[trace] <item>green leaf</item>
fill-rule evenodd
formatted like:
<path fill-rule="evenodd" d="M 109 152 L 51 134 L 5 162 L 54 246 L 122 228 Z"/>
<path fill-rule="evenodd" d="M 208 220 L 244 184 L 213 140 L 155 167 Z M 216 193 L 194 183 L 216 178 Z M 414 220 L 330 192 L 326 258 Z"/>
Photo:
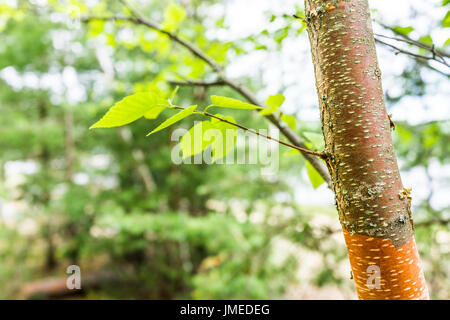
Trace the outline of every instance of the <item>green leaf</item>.
<path fill-rule="evenodd" d="M 217 62 L 220 64 L 226 63 L 227 55 L 232 44 L 231 42 L 221 43 L 223 42 L 215 42 L 211 44 L 210 43 L 208 50 L 206 51 L 207 55 L 211 57 Z"/>
<path fill-rule="evenodd" d="M 290 115 L 281 114 L 281 120 L 285 122 L 292 130 L 296 130 L 296 118 L 294 116 Z"/>
<path fill-rule="evenodd" d="M 223 158 L 235 148 L 238 129 L 231 124 L 212 118 L 210 121 L 206 120 L 196 124 L 181 138 L 180 147 L 184 158 L 200 153 L 206 149 L 210 144 L 212 148 L 212 162 L 215 162 L 220 159 Z M 223 116 L 217 113 L 215 116 L 233 123 L 237 123 L 231 116 Z M 209 131 L 211 130 L 217 130 L 215 131 Z"/>
<path fill-rule="evenodd" d="M 275 94 L 277 95 L 272 95 L 266 100 L 266 104 L 270 107 L 278 108 L 284 103 L 285 99 L 285 97 L 281 94 Z"/>
<path fill-rule="evenodd" d="M 414 28 L 410 26 L 406 27 L 397 26 L 393 28 L 395 29 L 394 30 L 399 33 L 407 36 L 408 35 L 413 31 L 414 31 Z"/>
<path fill-rule="evenodd" d="M 147 112 L 143 115 L 147 119 L 156 119 L 159 115 L 166 107 L 153 107 L 155 108 L 152 108 Z"/>
<path fill-rule="evenodd" d="M 289 27 L 291 26 L 287 26 L 277 30 L 274 35 L 273 39 L 279 44 L 288 36 L 289 32 Z"/>
<path fill-rule="evenodd" d="M 212 162 L 215 162 L 220 159 L 223 158 L 235 148 L 236 143 L 237 139 L 237 135 L 238 129 L 231 124 L 213 118 L 210 122 L 211 122 L 211 129 L 217 129 L 221 136 L 214 136 L 212 143 L 212 151 L 213 155 Z M 237 123 L 231 116 L 223 116 L 219 114 L 214 115 L 228 121 L 232 123 Z"/>
<path fill-rule="evenodd" d="M 410 130 L 403 126 L 399 124 L 397 125 L 396 126 L 396 131 L 395 131 L 399 138 L 402 143 L 406 144 L 412 141 L 413 135 L 413 134 Z"/>
<path fill-rule="evenodd" d="M 278 108 L 276 107 L 271 107 L 269 108 L 265 108 L 259 112 L 260 114 L 264 116 L 272 114 L 278 111 Z"/>
<path fill-rule="evenodd" d="M 450 45 L 450 38 L 448 38 L 443 45 L 445 47 L 449 45 Z"/>
<path fill-rule="evenodd" d="M 285 100 L 285 98 L 284 96 L 280 94 L 275 94 L 277 95 L 272 95 L 267 99 L 265 103 L 270 107 L 263 110 L 259 113 L 264 116 L 267 115 L 273 114 L 273 113 L 278 111 L 278 108 L 282 105 Z"/>
<path fill-rule="evenodd" d="M 210 143 L 210 142 L 203 139 L 205 133 L 211 126 L 210 120 L 205 120 L 197 123 L 192 127 L 188 131 L 181 139 L 180 144 L 180 148 L 182 152 L 183 158 L 186 158 L 197 154 L 202 152 Z"/>
<path fill-rule="evenodd" d="M 310 143 L 311 141 L 312 146 L 309 147 L 318 150 L 323 150 L 325 146 L 325 142 L 322 134 L 320 134 L 315 132 L 311 132 L 305 131 L 307 132 L 302 132 L 302 133 L 306 138 Z"/>
<path fill-rule="evenodd" d="M 164 20 L 162 24 L 162 28 L 165 30 L 170 32 L 176 30 L 179 26 L 182 21 L 186 18 L 186 14 L 185 9 L 181 6 L 173 2 L 171 2 L 167 7 L 165 10 L 164 15 Z"/>
<path fill-rule="evenodd" d="M 425 36 L 424 36 L 420 38 L 419 37 L 419 41 L 427 45 L 431 46 L 433 44 L 433 40 L 432 40 L 431 36 L 427 35 Z"/>
<path fill-rule="evenodd" d="M 172 103 L 179 89 L 179 85 L 178 87 L 177 85 L 171 93 L 169 98 L 169 102 Z"/>
<path fill-rule="evenodd" d="M 181 111 L 169 118 L 152 131 L 146 135 L 148 136 L 152 134 L 162 130 L 177 122 L 178 122 L 187 117 L 191 115 L 195 110 L 197 106 L 198 105 L 193 105 Z"/>
<path fill-rule="evenodd" d="M 443 0 L 442 2 L 442 6 L 445 6 L 450 3 L 450 0 Z"/>
<path fill-rule="evenodd" d="M 447 11 L 447 12 L 443 20 L 442 21 L 442 26 L 446 28 L 450 27 L 450 11 Z"/>
<path fill-rule="evenodd" d="M 113 34 L 106 34 L 106 44 L 110 46 L 115 48 L 116 46 L 117 48 L 117 43 L 115 39 L 115 35 Z"/>
<path fill-rule="evenodd" d="M 90 127 L 90 129 L 97 128 L 107 128 L 121 126 L 128 124 L 140 118 L 149 112 L 153 108 L 163 109 L 168 106 L 168 102 L 153 92 L 140 92 L 126 97 L 112 106 L 100 120 Z"/>
<path fill-rule="evenodd" d="M 306 162 L 306 170 L 309 178 L 312 184 L 314 189 L 316 189 L 322 184 L 325 182 L 324 180 L 317 171 L 310 163 L 311 162 Z"/>
<path fill-rule="evenodd" d="M 96 37 L 103 32 L 105 23 L 105 21 L 99 20 L 93 20 L 89 22 L 89 27 L 88 38 L 92 38 Z"/>
<path fill-rule="evenodd" d="M 235 109 L 262 109 L 262 107 L 254 105 L 249 103 L 243 102 L 239 100 L 221 96 L 217 96 L 213 95 L 211 98 L 213 105 L 209 107 L 215 106 L 219 107 Z M 206 108 L 205 111 L 206 113 Z"/>

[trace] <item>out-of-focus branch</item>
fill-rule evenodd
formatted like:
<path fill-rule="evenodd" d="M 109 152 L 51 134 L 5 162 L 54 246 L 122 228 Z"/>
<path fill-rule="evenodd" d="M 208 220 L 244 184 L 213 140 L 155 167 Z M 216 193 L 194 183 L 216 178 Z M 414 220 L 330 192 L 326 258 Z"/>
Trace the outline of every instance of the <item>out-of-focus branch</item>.
<path fill-rule="evenodd" d="M 422 221 L 415 224 L 415 227 L 426 227 L 432 225 L 445 225 L 450 224 L 450 219 L 430 219 L 432 220 Z"/>
<path fill-rule="evenodd" d="M 81 22 L 88 22 L 92 20 L 101 20 L 108 21 L 113 20 L 128 21 L 137 24 L 146 26 L 158 32 L 166 35 L 172 40 L 185 48 L 198 58 L 202 60 L 210 66 L 218 75 L 218 80 L 222 81 L 224 85 L 228 86 L 236 91 L 253 104 L 264 107 L 264 104 L 258 100 L 254 94 L 244 85 L 226 77 L 223 72 L 224 68 L 207 55 L 199 48 L 193 44 L 181 38 L 173 33 L 163 29 L 158 23 L 143 17 L 134 9 L 122 1 L 133 16 L 95 16 L 82 18 Z M 272 115 L 267 115 L 266 118 L 279 129 L 284 136 L 294 145 L 303 149 L 308 149 L 303 140 L 292 130 L 289 127 Z M 305 158 L 318 172 L 330 188 L 332 184 L 330 176 L 323 162 L 315 156 L 305 152 L 301 152 Z"/>
<path fill-rule="evenodd" d="M 404 54 L 414 57 L 415 59 L 422 60 L 428 60 L 428 61 L 432 60 L 440 63 L 450 68 L 450 66 L 445 60 L 443 57 L 437 58 L 439 57 L 435 55 L 431 56 L 428 56 L 414 53 L 396 46 L 386 42 L 376 37 L 375 36 L 375 41 L 394 50 L 397 54 L 401 53 Z M 445 74 L 445 75 L 449 76 L 450 74 L 447 74 L 441 71 L 441 73 Z M 438 71 L 437 69 L 434 70 Z"/>
<path fill-rule="evenodd" d="M 144 152 L 139 148 L 134 148 L 132 151 L 132 156 L 135 162 L 136 170 L 141 179 L 146 191 L 151 192 L 156 189 L 156 184 L 150 171 L 148 166 L 145 163 L 145 159 Z M 132 133 L 130 129 L 125 127 L 121 127 L 118 132 L 122 140 L 130 146 L 132 146 Z"/>
<path fill-rule="evenodd" d="M 117 21 L 128 21 L 137 24 L 144 25 L 158 32 L 166 35 L 173 41 L 181 45 L 189 50 L 193 54 L 208 64 L 213 69 L 217 72 L 221 73 L 223 72 L 223 68 L 213 60 L 204 53 L 197 47 L 174 34 L 165 30 L 157 23 L 151 20 L 144 18 L 135 11 L 131 9 L 134 16 L 97 16 L 85 17 L 80 20 L 83 22 L 88 22 L 92 20 Z"/>
<path fill-rule="evenodd" d="M 446 58 L 450 58 L 450 54 L 440 49 L 436 48 L 434 44 L 429 45 L 417 40 L 415 40 L 392 27 L 379 23 L 383 28 L 392 32 L 396 35 L 395 37 L 379 34 L 375 34 L 375 40 L 379 43 L 383 45 L 387 46 L 394 50 L 397 54 L 402 53 L 413 57 L 418 63 L 449 78 L 450 74 L 442 71 L 432 66 L 427 62 L 434 61 L 444 65 L 450 69 L 450 64 Z M 402 49 L 390 43 L 385 42 L 381 39 L 387 39 L 398 42 L 406 43 L 406 44 L 420 48 L 429 52 L 430 53 L 429 57 L 428 55 L 417 54 L 404 49 Z"/>
<path fill-rule="evenodd" d="M 74 173 L 75 149 L 75 140 L 74 133 L 73 116 L 70 111 L 66 111 L 64 114 L 65 141 L 65 166 L 66 164 L 65 172 L 65 176 L 66 182 L 71 183 Z"/>
<path fill-rule="evenodd" d="M 394 28 L 381 23 L 378 24 L 384 28 L 384 29 L 389 30 L 395 34 L 404 39 L 396 38 L 393 40 L 401 41 L 417 46 L 431 52 L 433 52 L 437 55 L 444 57 L 450 58 L 450 54 L 442 50 L 435 48 L 433 45 L 431 46 L 419 41 L 413 39 L 407 35 L 404 34 L 400 32 Z"/>
<path fill-rule="evenodd" d="M 209 81 L 186 80 L 188 81 L 169 81 L 169 85 L 170 84 L 173 86 L 192 86 L 205 87 L 218 86 L 222 86 L 226 85 L 226 82 L 220 79 L 219 80 L 213 81 L 207 82 Z"/>

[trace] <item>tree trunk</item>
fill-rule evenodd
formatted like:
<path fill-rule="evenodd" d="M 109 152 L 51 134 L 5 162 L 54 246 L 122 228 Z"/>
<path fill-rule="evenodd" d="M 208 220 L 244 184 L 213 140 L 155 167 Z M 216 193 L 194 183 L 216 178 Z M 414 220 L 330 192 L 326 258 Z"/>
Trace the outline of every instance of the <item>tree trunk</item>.
<path fill-rule="evenodd" d="M 44 238 L 46 242 L 45 264 L 44 268 L 48 271 L 52 271 L 56 267 L 57 263 L 55 253 L 55 247 L 53 233 L 52 219 L 46 214 L 44 224 L 42 228 Z M 41 167 L 41 174 L 45 177 L 47 181 L 50 181 L 51 174 L 50 165 L 51 156 L 49 146 L 44 142 L 39 156 L 39 160 Z M 43 189 L 39 200 L 45 211 L 48 208 L 51 201 L 51 191 L 47 182 L 46 182 L 39 186 Z M 48 119 L 48 105 L 43 101 L 41 101 L 38 107 L 39 113 L 39 120 L 43 123 Z"/>
<path fill-rule="evenodd" d="M 308 28 L 320 107 L 323 132 L 326 144 L 327 166 L 332 178 L 338 212 L 344 234 L 359 299 L 428 299 L 428 294 L 414 237 L 414 229 L 410 209 L 411 203 L 410 190 L 403 188 L 390 134 L 391 122 L 386 112 L 381 83 L 381 74 L 378 64 L 368 4 L 368 0 L 349 0 L 341 1 L 305 0 L 305 17 Z"/>

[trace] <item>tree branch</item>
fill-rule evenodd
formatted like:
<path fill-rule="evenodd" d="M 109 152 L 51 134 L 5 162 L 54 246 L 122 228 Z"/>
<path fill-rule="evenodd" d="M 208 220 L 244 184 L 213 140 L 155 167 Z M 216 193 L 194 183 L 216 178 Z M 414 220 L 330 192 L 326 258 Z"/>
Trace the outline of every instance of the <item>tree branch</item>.
<path fill-rule="evenodd" d="M 415 224 L 415 227 L 424 227 L 432 225 L 445 225 L 450 224 L 450 219 L 430 219 L 432 220 L 423 221 Z"/>
<path fill-rule="evenodd" d="M 431 52 L 435 52 L 435 54 L 444 57 L 450 58 L 450 54 L 442 50 L 438 49 L 435 48 L 434 45 L 430 46 L 419 41 L 415 40 L 404 34 L 398 31 L 394 28 L 381 23 L 378 24 L 383 27 L 385 29 L 389 30 L 404 39 L 396 38 L 393 40 L 401 41 L 420 47 Z"/>
<path fill-rule="evenodd" d="M 134 9 L 125 3 L 126 6 L 133 16 L 132 17 L 124 16 L 98 16 L 86 17 L 81 19 L 82 22 L 88 22 L 92 20 L 117 21 L 117 20 L 126 21 L 146 26 L 158 32 L 166 35 L 172 40 L 185 48 L 198 58 L 202 60 L 210 66 L 219 75 L 219 80 L 239 93 L 253 104 L 264 107 L 264 104 L 258 100 L 254 94 L 245 86 L 225 76 L 222 67 L 199 48 L 193 44 L 183 39 L 171 32 L 166 31 L 157 23 L 143 17 Z M 322 161 L 315 156 L 305 151 L 301 151 L 300 149 L 308 150 L 303 140 L 293 131 L 287 126 L 272 115 L 266 115 L 265 117 L 280 130 L 285 137 L 295 146 L 299 148 L 299 150 L 305 158 L 315 168 L 325 181 L 330 189 L 332 186 L 331 177 Z"/>
<path fill-rule="evenodd" d="M 266 135 L 260 133 L 255 130 L 233 122 L 227 120 L 217 116 L 210 113 L 197 110 L 195 110 L 194 113 L 204 115 L 208 117 L 216 119 L 220 121 L 231 125 L 254 134 L 276 142 L 278 143 L 297 150 L 301 152 L 309 155 L 316 156 L 321 158 L 325 158 L 325 154 L 321 152 L 317 152 L 310 150 L 306 148 L 302 148 L 297 146 Z M 172 108 L 181 110 L 185 110 L 186 108 L 178 106 L 172 106 Z"/>
<path fill-rule="evenodd" d="M 450 54 L 440 49 L 437 49 L 433 44 L 431 46 L 420 41 L 415 40 L 391 27 L 379 22 L 377 23 L 385 29 L 390 31 L 399 37 L 392 37 L 384 35 L 378 34 L 374 34 L 378 37 L 389 39 L 395 41 L 406 43 L 410 45 L 418 47 L 423 49 L 431 53 L 431 57 L 414 57 L 420 64 L 433 70 L 449 78 L 449 74 L 435 68 L 426 62 L 429 61 L 436 61 L 450 68 L 450 64 L 447 62 L 446 58 L 450 58 Z M 407 50 L 399 51 L 397 47 L 393 45 L 388 45 L 393 49 L 397 51 L 397 53 L 403 53 L 412 56 Z M 379 41 L 379 43 L 385 45 L 385 41 Z M 377 41 L 380 39 L 376 39 Z"/>
<path fill-rule="evenodd" d="M 227 84 L 222 80 L 220 78 L 219 80 L 213 81 L 208 82 L 208 81 L 187 80 L 185 81 L 168 81 L 169 84 L 173 86 L 195 86 L 204 87 L 219 86 L 223 86 Z"/>
<path fill-rule="evenodd" d="M 434 46 L 430 47 L 419 42 L 417 42 L 412 40 L 402 39 L 378 34 L 374 34 L 376 35 L 375 40 L 379 43 L 390 47 L 394 49 L 399 53 L 403 53 L 412 56 L 416 58 L 428 60 L 433 60 L 442 64 L 450 68 L 450 66 L 442 55 L 438 54 Z M 416 54 L 393 45 L 386 42 L 376 37 L 379 37 L 397 41 L 403 42 L 420 47 L 432 53 L 432 56 L 428 56 Z"/>
<path fill-rule="evenodd" d="M 393 49 L 398 53 L 402 53 L 408 55 L 409 55 L 417 59 L 429 60 L 433 60 L 438 62 L 450 68 L 450 66 L 442 57 L 442 60 L 437 59 L 436 56 L 428 56 L 417 54 L 414 53 L 403 49 L 393 45 L 375 37 L 375 41 L 378 43 L 382 44 Z"/>

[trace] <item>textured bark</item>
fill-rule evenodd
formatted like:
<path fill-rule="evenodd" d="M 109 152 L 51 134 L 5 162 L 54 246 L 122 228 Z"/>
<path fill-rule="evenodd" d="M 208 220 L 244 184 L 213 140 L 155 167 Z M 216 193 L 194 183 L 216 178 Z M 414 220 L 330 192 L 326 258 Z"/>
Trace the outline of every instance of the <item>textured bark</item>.
<path fill-rule="evenodd" d="M 321 113 L 322 127 L 326 144 L 327 164 L 332 179 L 340 221 L 343 229 L 359 299 L 428 299 L 428 294 L 414 238 L 414 229 L 410 209 L 411 203 L 410 190 L 403 188 L 391 138 L 391 122 L 386 112 L 372 28 L 367 0 L 326 1 L 320 0 L 305 0 L 305 12 L 311 46 Z M 370 289 L 367 284 L 372 274 L 367 271 L 370 265 L 379 266 L 381 279 L 379 288 Z"/>

